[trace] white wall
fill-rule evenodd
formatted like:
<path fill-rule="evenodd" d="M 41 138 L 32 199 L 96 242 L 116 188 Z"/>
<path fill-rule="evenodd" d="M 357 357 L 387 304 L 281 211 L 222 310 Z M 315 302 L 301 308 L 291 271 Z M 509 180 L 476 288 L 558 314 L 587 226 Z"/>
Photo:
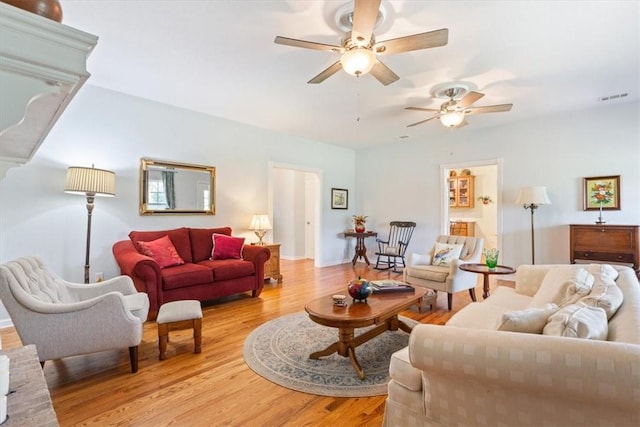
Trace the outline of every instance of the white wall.
<path fill-rule="evenodd" d="M 120 274 L 110 249 L 115 241 L 127 238 L 130 230 L 152 230 L 183 226 L 202 227 L 231 226 L 236 234 L 254 242 L 256 236 L 247 229 L 253 212 L 268 212 L 268 196 L 269 162 L 299 165 L 324 172 L 320 186 L 323 244 L 316 256 L 321 266 L 343 262 L 343 239 L 338 239 L 334 230 L 344 230 L 344 221 L 352 212 L 331 210 L 329 201 L 330 187 L 354 188 L 354 154 L 351 150 L 260 129 L 87 85 L 82 89 L 55 126 L 32 161 L 22 167 L 11 169 L 0 183 L 0 263 L 26 255 L 39 254 L 61 277 L 81 283 L 83 276 L 86 230 L 85 197 L 63 193 L 66 168 L 71 165 L 100 167 L 116 172 L 116 198 L 96 198 L 92 224 L 91 279 L 96 272 L 104 272 L 106 278 Z M 138 212 L 139 164 L 142 157 L 216 166 L 216 216 L 140 216 Z"/>
<path fill-rule="evenodd" d="M 639 103 L 628 103 L 531 120 L 490 129 L 474 130 L 473 123 L 446 135 L 442 140 L 415 139 L 357 152 L 356 160 L 356 187 L 358 192 L 355 211 L 369 216 L 368 226 L 384 232 L 390 219 L 417 221 L 417 228 L 408 251 L 427 252 L 438 234 L 441 222 L 439 166 L 495 158 L 503 159 L 503 236 L 501 263 L 514 266 L 531 262 L 530 245 L 530 212 L 513 203 L 521 186 L 546 185 L 553 205 L 540 207 L 535 213 L 536 263 L 565 263 L 569 261 L 569 223 L 595 223 L 597 212 L 582 210 L 583 177 L 621 175 L 621 211 L 605 211 L 605 219 L 612 224 L 640 224 L 640 152 Z"/>

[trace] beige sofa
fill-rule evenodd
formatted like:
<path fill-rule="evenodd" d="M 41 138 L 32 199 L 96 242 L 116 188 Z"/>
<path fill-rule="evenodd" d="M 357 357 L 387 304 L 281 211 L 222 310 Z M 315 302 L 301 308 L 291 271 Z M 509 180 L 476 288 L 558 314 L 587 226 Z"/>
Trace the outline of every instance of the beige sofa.
<path fill-rule="evenodd" d="M 619 293 L 623 302 L 607 322 L 612 306 L 601 305 L 604 309 L 587 306 L 584 299 L 596 293 L 596 284 L 604 282 L 605 271 L 602 266 L 594 264 L 562 266 L 522 266 L 517 269 L 515 288 L 500 287 L 485 301 L 470 304 L 452 317 L 446 326 L 421 324 L 413 329 L 408 347 L 395 353 L 392 358 L 384 420 L 386 426 L 640 426 L 640 284 L 631 268 L 605 266 L 618 275 L 614 287 L 606 288 Z M 549 289 L 550 277 L 558 276 L 559 268 L 581 273 L 584 268 L 596 279 L 590 290 L 574 286 L 572 294 L 558 282 L 558 291 L 565 290 L 565 300 L 570 294 L 572 300 L 555 307 L 543 301 L 551 296 Z M 558 329 L 568 336 L 593 333 L 581 326 L 576 326 L 573 315 L 562 316 L 575 305 L 588 314 L 604 315 L 605 340 L 557 336 Z M 495 329 L 506 320 L 517 320 L 524 309 L 529 313 L 547 310 L 548 316 L 533 329 L 542 329 L 543 333 L 510 332 Z M 596 334 L 603 332 L 593 325 Z"/>

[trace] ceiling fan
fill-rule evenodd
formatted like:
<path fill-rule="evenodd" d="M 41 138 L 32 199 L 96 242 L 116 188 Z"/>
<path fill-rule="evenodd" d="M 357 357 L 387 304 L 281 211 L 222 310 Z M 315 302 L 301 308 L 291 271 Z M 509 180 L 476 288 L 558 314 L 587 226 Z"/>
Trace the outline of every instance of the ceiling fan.
<path fill-rule="evenodd" d="M 469 91 L 465 86 L 455 86 L 446 87 L 436 92 L 434 96 L 441 97 L 447 97 L 451 99 L 443 103 L 439 109 L 415 107 L 406 107 L 407 110 L 434 112 L 438 114 L 424 120 L 408 125 L 407 127 L 415 126 L 429 121 L 438 118 L 444 126 L 451 127 L 461 127 L 467 125 L 466 115 L 479 114 L 495 112 L 505 112 L 511 110 L 513 104 L 506 104 L 478 107 L 469 107 L 474 103 L 484 96 L 484 94 L 476 91 Z"/>
<path fill-rule="evenodd" d="M 393 71 L 377 59 L 377 55 L 385 55 L 429 48 L 446 45 L 448 41 L 448 29 L 442 29 L 379 42 L 376 42 L 373 32 L 377 22 L 380 8 L 381 0 L 354 0 L 353 10 L 347 18 L 351 25 L 351 29 L 343 37 L 340 46 L 288 38 L 279 36 L 275 37 L 275 43 L 297 47 L 338 53 L 342 54 L 340 59 L 307 82 L 311 84 L 321 83 L 341 69 L 350 74 L 358 77 L 365 74 L 370 73 L 383 85 L 388 85 L 400 79 Z"/>

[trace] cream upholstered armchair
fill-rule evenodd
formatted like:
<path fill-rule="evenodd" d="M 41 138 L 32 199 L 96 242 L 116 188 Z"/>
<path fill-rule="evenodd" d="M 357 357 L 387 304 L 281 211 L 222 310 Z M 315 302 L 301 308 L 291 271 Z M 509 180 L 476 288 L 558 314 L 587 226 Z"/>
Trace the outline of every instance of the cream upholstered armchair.
<path fill-rule="evenodd" d="M 478 263 L 481 259 L 484 242 L 483 238 L 441 235 L 436 240 L 436 244 L 427 255 L 413 253 L 408 256 L 407 265 L 403 273 L 403 280 L 411 285 L 424 287 L 438 291 L 446 292 L 448 296 L 448 309 L 451 310 L 453 293 L 468 290 L 473 301 L 476 301 L 475 288 L 478 282 L 478 276 L 474 273 L 464 271 L 457 268 L 462 263 Z M 435 252 L 437 244 L 454 245 L 462 245 L 456 249 L 460 249 L 459 256 L 455 256 L 448 262 L 441 265 L 436 265 L 441 254 Z"/>
<path fill-rule="evenodd" d="M 39 257 L 24 257 L 0 266 L 0 297 L 11 318 L 23 345 L 35 344 L 41 363 L 70 356 L 128 347 L 132 372 L 138 372 L 138 346 L 142 338 L 143 323 L 146 319 L 150 307 L 147 295 L 136 290 L 129 276 L 121 276 L 96 284 L 75 284 L 65 281 L 48 269 Z"/>

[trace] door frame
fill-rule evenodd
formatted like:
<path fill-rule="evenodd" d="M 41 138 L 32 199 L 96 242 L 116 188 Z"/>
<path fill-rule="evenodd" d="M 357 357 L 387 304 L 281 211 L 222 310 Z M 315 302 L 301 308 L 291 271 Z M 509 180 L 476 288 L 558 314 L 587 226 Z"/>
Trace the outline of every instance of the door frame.
<path fill-rule="evenodd" d="M 322 193 L 320 189 L 323 188 L 323 170 L 316 168 L 312 168 L 300 165 L 291 164 L 269 161 L 268 166 L 268 205 L 269 215 L 273 218 L 274 207 L 273 203 L 275 190 L 273 174 L 275 169 L 293 170 L 315 175 L 316 176 L 315 183 L 316 184 L 314 206 L 313 212 L 315 217 L 313 222 L 314 248 L 314 266 L 319 267 L 321 257 L 318 255 L 322 253 L 322 235 L 320 232 L 320 225 L 322 222 Z"/>
<path fill-rule="evenodd" d="M 441 190 L 441 234 L 449 235 L 449 194 L 448 175 L 446 171 L 452 169 L 461 169 L 482 166 L 497 166 L 496 175 L 496 226 L 498 250 L 502 251 L 503 225 L 503 211 L 502 206 L 503 202 L 502 198 L 503 186 L 503 158 L 488 159 L 463 162 L 440 164 Z"/>

